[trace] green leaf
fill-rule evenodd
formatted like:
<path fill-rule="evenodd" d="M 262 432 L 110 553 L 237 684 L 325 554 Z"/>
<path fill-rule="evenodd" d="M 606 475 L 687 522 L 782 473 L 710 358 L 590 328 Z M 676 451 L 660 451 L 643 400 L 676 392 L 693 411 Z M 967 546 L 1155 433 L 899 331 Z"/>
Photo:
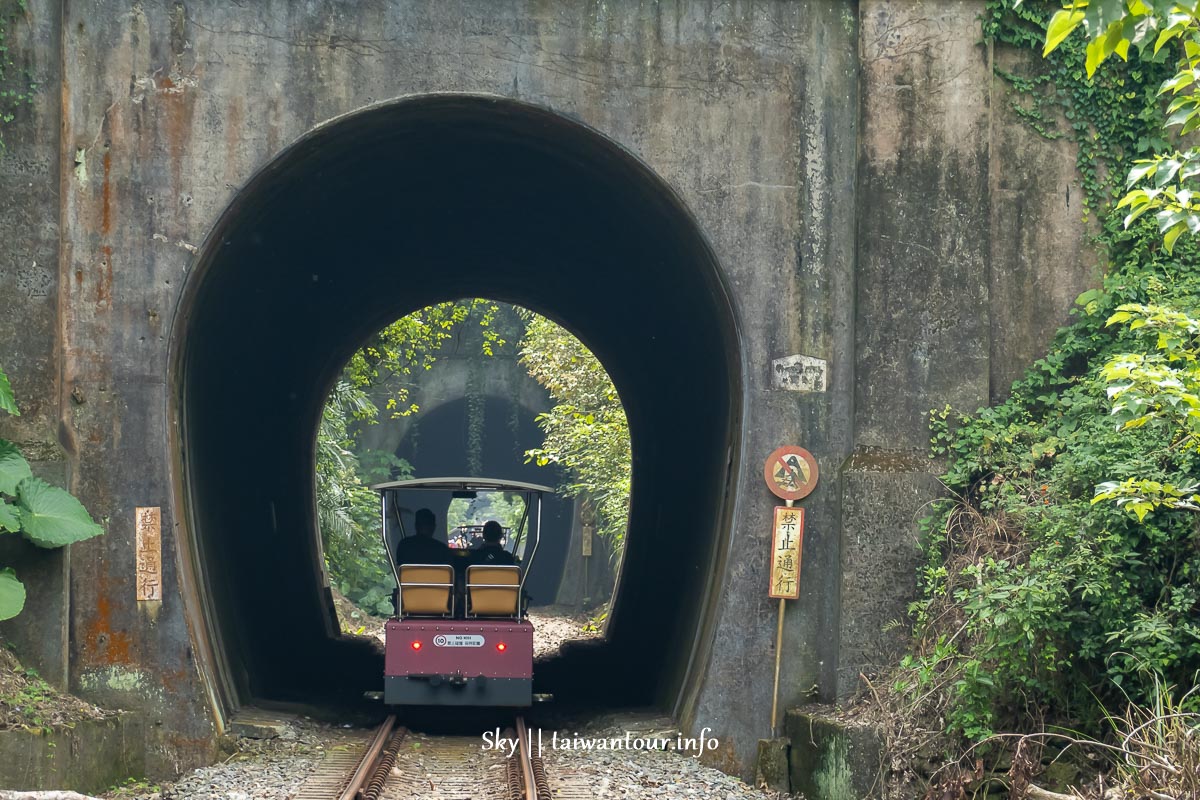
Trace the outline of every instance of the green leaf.
<path fill-rule="evenodd" d="M 0 368 L 0 409 L 18 417 L 20 413 L 15 401 L 15 397 L 12 390 L 10 382 L 5 372 Z"/>
<path fill-rule="evenodd" d="M 1164 235 L 1163 244 L 1167 253 L 1172 253 L 1175 242 L 1187 229 L 1186 223 L 1180 222 L 1173 227 Z"/>
<path fill-rule="evenodd" d="M 1081 10 L 1070 10 L 1064 9 L 1055 13 L 1048 26 L 1043 56 L 1047 55 L 1059 46 L 1072 31 L 1081 24 L 1086 13 Z"/>
<path fill-rule="evenodd" d="M 11 532 L 17 532 L 20 528 L 19 508 L 0 499 L 0 530 Z"/>
<path fill-rule="evenodd" d="M 9 567 L 0 572 L 0 620 L 10 619 L 18 615 L 23 609 L 26 598 L 25 586 L 16 578 L 14 571 Z"/>
<path fill-rule="evenodd" d="M 0 439 L 0 494 L 15 495 L 17 487 L 21 481 L 33 476 L 28 463 L 14 444 L 6 440 Z"/>
<path fill-rule="evenodd" d="M 1135 162 L 1135 167 L 1130 170 L 1127 179 L 1127 185 L 1131 186 L 1150 174 L 1157 170 L 1157 161 L 1143 161 Z"/>
<path fill-rule="evenodd" d="M 1094 75 L 1095 71 L 1107 56 L 1109 51 L 1106 50 L 1105 42 L 1105 38 L 1098 38 L 1091 41 L 1086 48 L 1086 61 L 1085 66 L 1087 74 L 1089 78 Z"/>
<path fill-rule="evenodd" d="M 18 500 L 21 510 L 22 534 L 36 545 L 48 548 L 59 547 L 90 538 L 103 533 L 102 527 L 95 523 L 79 501 L 63 489 L 52 486 L 37 478 L 27 478 L 18 486 Z"/>

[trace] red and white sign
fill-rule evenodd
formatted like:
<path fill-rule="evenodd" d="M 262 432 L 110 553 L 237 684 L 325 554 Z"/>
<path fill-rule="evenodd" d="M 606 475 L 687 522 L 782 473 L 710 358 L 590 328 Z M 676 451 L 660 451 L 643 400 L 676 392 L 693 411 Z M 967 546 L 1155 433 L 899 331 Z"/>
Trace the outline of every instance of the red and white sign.
<path fill-rule="evenodd" d="M 798 500 L 807 496 L 815 489 L 819 475 L 817 462 L 810 452 L 803 448 L 794 446 L 785 446 L 777 449 L 768 457 L 764 469 L 764 477 L 771 492 L 782 499 L 792 501 Z"/>

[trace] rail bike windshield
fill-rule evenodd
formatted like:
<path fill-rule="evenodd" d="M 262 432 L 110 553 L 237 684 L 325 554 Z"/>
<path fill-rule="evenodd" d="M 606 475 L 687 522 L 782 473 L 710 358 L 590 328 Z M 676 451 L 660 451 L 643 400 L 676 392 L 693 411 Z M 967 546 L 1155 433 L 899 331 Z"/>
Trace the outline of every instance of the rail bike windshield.
<path fill-rule="evenodd" d="M 469 559 L 473 551 L 485 546 L 484 525 L 492 520 L 500 524 L 501 532 L 500 547 L 515 556 L 522 569 L 522 588 L 539 543 L 542 495 L 555 491 L 549 487 L 530 483 L 479 478 L 438 478 L 389 482 L 372 486 L 381 495 L 382 537 L 389 562 L 396 574 L 395 554 L 401 540 L 417 535 L 419 516 L 427 526 L 432 515 L 433 538 L 449 546 L 455 557 Z"/>

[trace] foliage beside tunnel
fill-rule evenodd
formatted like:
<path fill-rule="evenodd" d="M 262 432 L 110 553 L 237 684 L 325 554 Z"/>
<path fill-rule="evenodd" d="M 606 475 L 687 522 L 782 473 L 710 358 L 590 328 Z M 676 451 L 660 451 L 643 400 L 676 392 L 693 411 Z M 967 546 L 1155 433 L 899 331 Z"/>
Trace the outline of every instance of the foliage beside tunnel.
<path fill-rule="evenodd" d="M 894 677 L 893 689 L 930 719 L 944 719 L 951 731 L 976 740 L 997 730 L 1028 731 L 1053 723 L 1102 735 L 1103 708 L 1154 704 L 1164 686 L 1192 686 L 1200 669 L 1200 541 L 1195 514 L 1187 507 L 1117 505 L 1112 488 L 1135 483 L 1181 488 L 1196 483 L 1200 459 L 1173 425 L 1126 426 L 1129 417 L 1113 416 L 1110 362 L 1150 363 L 1164 352 L 1161 337 L 1128 327 L 1123 304 L 1151 304 L 1195 317 L 1200 304 L 1200 251 L 1187 238 L 1166 249 L 1160 225 L 1143 219 L 1127 226 L 1117 202 L 1133 162 L 1169 145 L 1157 89 L 1175 70 L 1169 62 L 1106 62 L 1089 78 L 1087 41 L 1067 39 L 1032 78 L 1008 75 L 1013 106 L 1044 136 L 1072 135 L 1079 146 L 1079 166 L 1092 211 L 1100 223 L 1098 242 L 1108 261 L 1103 287 L 1080 296 L 1075 321 L 1058 333 L 1046 357 L 1036 362 L 1001 405 L 970 414 L 946 408 L 932 415 L 933 451 L 948 464 L 943 480 L 950 493 L 926 522 L 927 566 L 922 577 L 923 598 L 913 606 L 917 635 L 913 650 Z M 984 32 L 999 43 L 1041 50 L 1047 22 L 1059 4 L 992 0 Z M 1186 335 L 1180 346 L 1195 358 L 1197 339 Z"/>
<path fill-rule="evenodd" d="M 59 548 L 100 535 L 104 529 L 94 522 L 82 504 L 69 493 L 34 476 L 31 467 L 15 443 L 0 438 L 0 535 L 18 534 L 38 547 Z M 0 569 L 0 620 L 12 618 L 23 610 L 26 598 L 26 590 L 11 568 Z M 14 416 L 20 413 L 8 376 L 0 368 L 0 411 Z"/>
<path fill-rule="evenodd" d="M 1123 431 L 1113 422 L 1103 366 L 1115 354 L 1156 352 L 1144 336 L 1105 324 L 1118 305 L 1129 302 L 1200 304 L 1200 268 L 1190 245 L 1171 257 L 1137 248 L 1106 278 L 1104 289 L 1084 297 L 1074 324 L 1060 332 L 1048 356 L 1035 364 L 1005 403 L 969 416 L 946 409 L 933 415 L 934 451 L 949 463 L 943 479 L 951 494 L 927 522 L 928 563 L 923 576 L 923 598 L 915 607 L 919 642 L 896 686 L 909 696 L 936 698 L 951 728 L 973 739 L 998 730 L 1021 730 L 1047 719 L 1073 726 L 1098 719 L 1100 702 L 1118 708 L 1125 700 L 1150 701 L 1159 675 L 1172 684 L 1191 685 L 1200 666 L 1200 553 L 1195 516 L 1187 510 L 1160 509 L 1141 521 L 1113 502 L 1093 502 L 1098 484 L 1138 477 L 1182 487 L 1194 481 L 1200 462 L 1194 451 L 1179 447 L 1172 431 L 1151 427 Z"/>
<path fill-rule="evenodd" d="M 380 551 L 378 497 L 368 486 L 373 483 L 414 477 L 411 465 L 391 453 L 363 451 L 356 444 L 355 425 L 375 424 L 383 413 L 402 416 L 418 413 L 420 406 L 413 398 L 414 376 L 433 367 L 439 350 L 454 337 L 462 324 L 475 323 L 483 331 L 482 348 L 488 356 L 504 342 L 492 325 L 498 307 L 490 301 L 472 298 L 435 304 L 407 315 L 382 328 L 367 344 L 355 351 L 326 401 L 317 434 L 316 455 L 316 503 L 326 565 L 337 588 L 354 603 L 373 614 L 387 615 L 392 612 L 391 595 L 396 583 Z M 366 390 L 378 386 L 385 388 L 389 396 L 384 409 L 378 408 L 369 398 Z"/>

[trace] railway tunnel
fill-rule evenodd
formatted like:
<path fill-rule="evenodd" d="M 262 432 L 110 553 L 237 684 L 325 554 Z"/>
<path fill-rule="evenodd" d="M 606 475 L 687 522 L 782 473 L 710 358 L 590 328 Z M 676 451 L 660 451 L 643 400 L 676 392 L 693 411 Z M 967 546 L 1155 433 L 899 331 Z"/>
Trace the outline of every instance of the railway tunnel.
<path fill-rule="evenodd" d="M 694 219 L 677 195 L 644 164 L 596 131 L 540 107 L 486 97 L 447 94 L 402 100 L 357 112 L 313 130 L 268 164 L 241 190 L 207 239 L 188 281 L 173 331 L 172 376 L 185 530 L 185 604 L 216 694 L 227 709 L 249 702 L 340 702 L 381 687 L 382 658 L 360 641 L 340 637 L 323 594 L 313 487 L 313 442 L 322 404 L 348 356 L 384 324 L 433 302 L 479 295 L 522 305 L 559 321 L 596 353 L 613 379 L 628 413 L 633 443 L 633 485 L 627 551 L 605 641 L 596 650 L 565 652 L 540 672 L 536 688 L 566 699 L 601 696 L 610 705 L 655 705 L 669 710 L 699 682 L 709 654 L 714 609 L 721 590 L 731 524 L 730 477 L 738 454 L 743 390 L 737 326 L 720 267 Z M 617 667 L 639 680 L 612 680 Z"/>

